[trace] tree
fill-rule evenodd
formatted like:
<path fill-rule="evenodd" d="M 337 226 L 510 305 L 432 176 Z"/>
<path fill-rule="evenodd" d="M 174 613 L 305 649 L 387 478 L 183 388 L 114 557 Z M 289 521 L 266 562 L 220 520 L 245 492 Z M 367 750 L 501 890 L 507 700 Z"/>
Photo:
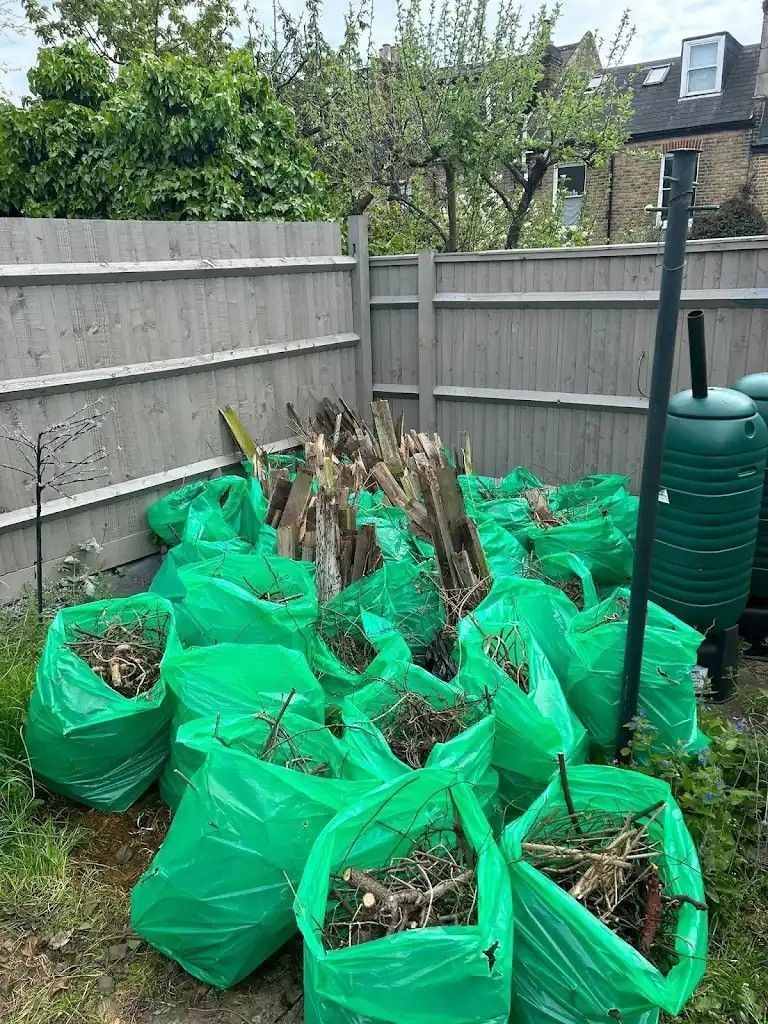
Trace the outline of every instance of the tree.
<path fill-rule="evenodd" d="M 734 195 L 725 200 L 716 211 L 694 217 L 691 237 L 698 239 L 728 237 L 739 237 L 765 234 L 767 226 L 765 218 L 755 202 L 751 184 L 747 183 Z"/>
<path fill-rule="evenodd" d="M 423 7 L 421 0 L 404 0 L 398 8 L 394 44 L 376 52 L 370 41 L 370 17 L 363 12 L 348 16 L 344 41 L 334 52 L 324 54 L 319 70 L 320 88 L 302 70 L 295 83 L 295 94 L 311 87 L 315 99 L 310 105 L 320 165 L 348 212 L 360 212 L 373 202 L 395 204 L 421 224 L 436 245 L 444 249 L 473 248 L 495 236 L 497 244 L 515 245 L 532 202 L 550 167 L 564 161 L 601 165 L 626 141 L 631 99 L 607 73 L 598 87 L 588 88 L 599 66 L 596 46 L 590 35 L 565 67 L 556 66 L 551 17 L 544 10 L 526 24 L 518 8 L 504 0 L 493 11 L 488 0 L 446 0 Z M 630 35 L 626 15 L 608 52 L 607 68 L 618 60 Z"/>
<path fill-rule="evenodd" d="M 21 108 L 0 103 L 0 210 L 5 215 L 163 219 L 312 219 L 325 214 L 323 183 L 312 168 L 310 146 L 297 137 L 292 111 L 277 100 L 266 78 L 254 69 L 250 54 L 237 50 L 210 67 L 194 57 L 145 55 L 122 66 L 114 76 L 108 61 L 81 42 L 42 50 L 29 77 L 32 93 Z"/>
<path fill-rule="evenodd" d="M 229 0 L 107 0 L 56 0 L 50 5 L 40 0 L 22 0 L 28 21 L 36 33 L 47 46 L 84 41 L 98 54 L 116 65 L 126 63 L 145 53 L 197 56 L 209 60 L 219 58 L 231 49 L 233 33 L 239 24 L 234 4 Z"/>

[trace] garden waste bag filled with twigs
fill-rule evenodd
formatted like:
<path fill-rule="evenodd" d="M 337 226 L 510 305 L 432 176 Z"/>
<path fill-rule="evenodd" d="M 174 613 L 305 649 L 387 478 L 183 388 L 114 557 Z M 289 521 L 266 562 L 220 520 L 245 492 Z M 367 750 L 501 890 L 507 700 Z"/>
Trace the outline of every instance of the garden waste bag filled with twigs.
<path fill-rule="evenodd" d="M 172 546 L 184 541 L 221 541 L 239 538 L 254 543 L 262 526 L 267 505 L 260 483 L 256 479 L 232 475 L 209 480 L 189 483 L 152 503 L 146 513 L 150 529 L 165 545 Z"/>
<path fill-rule="evenodd" d="M 163 668 L 163 675 L 173 711 L 170 756 L 164 767 L 160 782 L 163 799 L 172 809 L 177 806 L 193 774 L 203 764 L 198 735 L 210 735 L 217 718 L 276 713 L 287 703 L 292 713 L 319 723 L 324 721 L 325 697 L 302 652 L 277 645 L 224 643 L 203 648 L 180 650 L 167 658 Z M 202 727 L 183 730 L 189 722 Z"/>
<path fill-rule="evenodd" d="M 445 771 L 421 770 L 385 785 L 336 816 L 321 834 L 313 847 L 296 896 L 295 911 L 304 942 L 305 1024 L 507 1024 L 510 1000 L 513 927 L 508 871 L 471 787 Z"/>
<path fill-rule="evenodd" d="M 49 627 L 30 701 L 25 741 L 34 775 L 49 789 L 102 811 L 122 811 L 129 807 L 156 779 L 168 754 L 171 709 L 162 675 L 165 660 L 178 648 L 172 606 L 160 597 L 142 594 L 129 598 L 100 601 L 61 609 Z"/>
<path fill-rule="evenodd" d="M 450 770 L 471 785 L 484 811 L 491 817 L 495 811 L 498 791 L 498 776 L 491 766 L 494 747 L 495 722 L 490 695 L 476 692 L 473 680 L 463 678 L 461 673 L 448 683 L 410 662 L 395 678 L 375 680 L 346 699 L 341 709 L 345 740 L 352 758 L 364 766 L 370 775 L 383 781 L 423 768 Z M 468 694 L 464 688 L 472 686 Z"/>
<path fill-rule="evenodd" d="M 578 764 L 585 760 L 588 750 L 586 731 L 569 706 L 554 670 L 527 626 L 506 613 L 502 604 L 495 615 L 468 616 L 459 623 L 459 639 L 455 657 L 460 665 L 460 677 L 467 680 L 474 693 L 487 695 L 495 720 L 495 734 L 492 764 L 498 770 L 501 801 L 507 812 L 522 812 L 548 783 L 558 768 L 558 755 L 562 753 L 567 763 Z"/>
<path fill-rule="evenodd" d="M 707 948 L 707 917 L 702 879 L 695 847 L 667 784 L 632 771 L 603 766 L 581 766 L 567 770 L 568 798 L 558 778 L 525 814 L 505 830 L 501 847 L 509 865 L 515 913 L 515 941 L 511 1020 L 517 1024 L 580 1024 L 611 1020 L 625 1024 L 656 1024 L 660 1010 L 678 1015 L 704 972 Z"/>
<path fill-rule="evenodd" d="M 299 650 L 308 656 L 311 650 L 318 610 L 314 576 L 314 563 L 296 561 L 278 556 L 248 555 L 227 551 L 217 557 L 185 566 L 178 572 L 179 592 L 173 601 L 179 637 L 186 646 L 205 646 L 222 643 L 272 643 Z"/>
<path fill-rule="evenodd" d="M 131 921 L 135 932 L 194 976 L 211 985 L 227 988 L 246 976 L 283 945 L 297 929 L 292 910 L 293 896 L 314 840 L 334 814 L 378 785 L 375 781 L 348 781 L 345 777 L 345 751 L 341 743 L 320 725 L 289 712 L 256 718 L 250 716 L 210 726 L 208 751 L 184 794 L 163 845 L 133 890 Z"/>
<path fill-rule="evenodd" d="M 405 640 L 391 623 L 371 613 L 364 611 L 350 621 L 340 616 L 332 601 L 321 610 L 312 655 L 312 669 L 331 703 L 340 701 L 347 695 L 356 692 L 374 680 L 396 679 L 404 673 L 412 657 Z"/>
<path fill-rule="evenodd" d="M 697 661 L 697 652 L 703 638 L 698 632 L 658 605 L 649 602 L 640 676 L 637 719 L 630 723 L 634 730 L 633 750 L 636 758 L 642 760 L 647 751 L 661 753 L 673 751 L 696 752 L 709 743 L 698 727 L 694 671 Z M 576 615 L 569 628 L 568 639 L 572 652 L 566 687 L 567 700 L 587 729 L 592 746 L 599 749 L 609 759 L 613 759 L 620 720 L 621 686 L 630 592 L 621 588 L 597 605 Z"/>

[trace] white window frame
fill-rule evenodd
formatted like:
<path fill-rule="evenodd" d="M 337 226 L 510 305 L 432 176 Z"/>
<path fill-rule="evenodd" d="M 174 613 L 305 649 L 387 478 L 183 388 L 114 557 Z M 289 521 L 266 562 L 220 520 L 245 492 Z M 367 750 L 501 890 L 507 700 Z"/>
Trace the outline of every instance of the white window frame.
<path fill-rule="evenodd" d="M 680 99 L 695 98 L 701 96 L 714 95 L 722 91 L 725 39 L 725 35 L 713 35 L 713 36 L 690 39 L 683 42 L 683 49 L 680 88 Z M 716 81 L 714 89 L 691 91 L 687 88 L 688 78 L 690 67 L 691 51 L 694 46 L 717 43 L 716 70 Z"/>
<path fill-rule="evenodd" d="M 666 226 L 666 219 L 663 219 L 663 213 L 662 209 L 664 186 L 664 168 L 666 160 L 671 154 L 663 152 L 660 163 L 659 181 L 657 201 L 656 225 L 663 228 Z M 700 152 L 697 157 L 696 164 L 694 171 L 694 186 L 691 205 L 694 206 L 698 184 L 698 177 L 701 158 Z M 689 227 L 693 219 L 689 218 Z"/>
<path fill-rule="evenodd" d="M 605 72 L 591 77 L 587 85 L 587 91 L 592 92 L 601 87 L 605 79 Z"/>
<path fill-rule="evenodd" d="M 670 64 L 658 65 L 647 68 L 646 77 L 643 82 L 643 86 L 653 87 L 664 83 L 669 73 L 670 68 Z M 658 71 L 663 71 L 663 74 L 658 81 L 653 82 L 649 82 L 648 79 L 652 73 Z"/>
<path fill-rule="evenodd" d="M 587 165 L 579 161 L 573 161 L 569 163 L 556 164 L 553 168 L 553 189 L 552 196 L 553 208 L 557 202 L 559 179 L 559 173 L 562 168 L 562 170 L 573 167 L 584 167 L 584 189 L 582 193 L 576 193 L 569 198 L 581 198 L 582 202 L 582 207 L 581 212 L 583 212 L 583 203 L 586 197 L 587 179 Z"/>

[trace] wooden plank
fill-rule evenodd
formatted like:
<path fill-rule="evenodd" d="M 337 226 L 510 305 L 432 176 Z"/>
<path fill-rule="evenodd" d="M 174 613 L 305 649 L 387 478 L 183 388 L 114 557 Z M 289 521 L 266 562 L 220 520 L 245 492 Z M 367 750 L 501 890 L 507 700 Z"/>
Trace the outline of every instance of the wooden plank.
<path fill-rule="evenodd" d="M 609 309 L 644 308 L 655 309 L 658 304 L 658 291 L 624 291 L 606 292 L 586 291 L 510 293 L 437 293 L 434 297 L 434 307 L 440 309 L 586 309 L 605 308 Z M 768 307 L 768 288 L 741 288 L 723 289 L 713 288 L 684 291 L 681 296 L 681 306 L 695 308 L 719 308 L 723 307 L 762 308 Z"/>
<path fill-rule="evenodd" d="M 261 454 L 257 446 L 248 433 L 236 410 L 229 405 L 218 410 L 227 425 L 238 447 L 245 457 L 254 463 L 254 471 L 258 468 L 256 464 Z"/>
<path fill-rule="evenodd" d="M 283 525 L 297 526 L 303 518 L 312 488 L 313 476 L 306 468 L 300 467 L 290 490 L 280 522 Z"/>
<path fill-rule="evenodd" d="M 382 395 L 412 397 L 418 398 L 419 394 L 419 386 L 416 384 L 393 384 L 373 383 L 373 393 Z"/>
<path fill-rule="evenodd" d="M 538 406 L 555 406 L 565 408 L 589 409 L 646 413 L 649 400 L 640 397 L 541 391 L 468 387 L 436 387 L 433 392 L 437 400 Z"/>
<path fill-rule="evenodd" d="M 437 345 L 435 307 L 434 303 L 435 275 L 434 253 L 430 251 L 419 252 L 418 275 L 418 372 L 419 396 L 419 430 L 432 431 L 437 428 L 437 413 L 433 390 L 437 382 Z"/>
<path fill-rule="evenodd" d="M 389 403 L 383 400 L 377 400 L 370 403 L 374 426 L 382 457 L 391 473 L 396 478 L 401 477 L 404 471 L 404 467 L 399 451 Z"/>
<path fill-rule="evenodd" d="M 24 287 L 120 283 L 161 280 L 167 281 L 224 277 L 263 276 L 343 271 L 352 271 L 356 262 L 351 256 L 298 256 L 275 258 L 210 260 L 168 260 L 104 263 L 0 264 L 0 287 Z"/>
<path fill-rule="evenodd" d="M 277 528 L 280 524 L 285 507 L 293 485 L 287 476 L 275 480 L 265 515 L 265 522 L 270 526 Z"/>

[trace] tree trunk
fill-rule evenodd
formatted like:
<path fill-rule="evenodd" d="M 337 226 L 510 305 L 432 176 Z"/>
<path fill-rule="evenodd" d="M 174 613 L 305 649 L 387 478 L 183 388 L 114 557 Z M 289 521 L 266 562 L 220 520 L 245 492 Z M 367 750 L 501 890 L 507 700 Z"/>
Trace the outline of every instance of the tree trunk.
<path fill-rule="evenodd" d="M 511 217 L 507 232 L 506 249 L 515 249 L 519 243 L 519 237 L 526 217 L 536 193 L 542 182 L 548 166 L 547 162 L 542 158 L 535 160 L 529 169 L 527 181 L 517 206 Z"/>
<path fill-rule="evenodd" d="M 446 189 L 448 224 L 448 237 L 444 251 L 449 252 L 455 252 L 458 244 L 458 232 L 456 198 L 456 189 L 455 170 L 447 161 L 444 166 Z"/>

